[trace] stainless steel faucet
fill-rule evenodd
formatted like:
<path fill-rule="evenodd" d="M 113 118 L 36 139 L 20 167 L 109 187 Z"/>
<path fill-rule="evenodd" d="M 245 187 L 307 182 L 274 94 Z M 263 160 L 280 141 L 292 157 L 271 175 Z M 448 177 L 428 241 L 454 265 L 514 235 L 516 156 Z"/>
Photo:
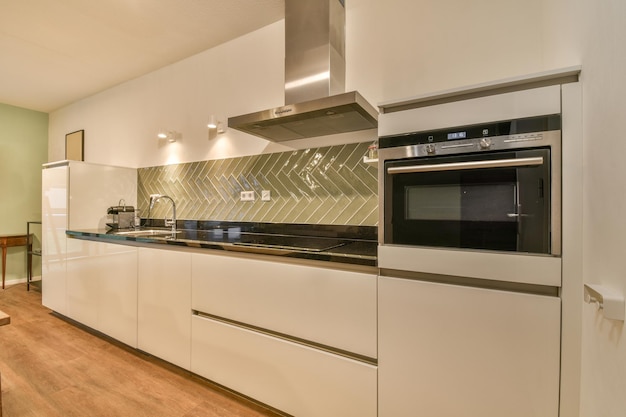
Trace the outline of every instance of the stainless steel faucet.
<path fill-rule="evenodd" d="M 155 194 L 150 194 L 150 202 L 149 209 L 152 210 L 153 206 L 158 200 L 163 198 L 171 201 L 172 207 L 172 220 L 164 219 L 165 226 L 172 226 L 172 233 L 176 233 L 176 205 L 173 199 L 167 195 Z"/>

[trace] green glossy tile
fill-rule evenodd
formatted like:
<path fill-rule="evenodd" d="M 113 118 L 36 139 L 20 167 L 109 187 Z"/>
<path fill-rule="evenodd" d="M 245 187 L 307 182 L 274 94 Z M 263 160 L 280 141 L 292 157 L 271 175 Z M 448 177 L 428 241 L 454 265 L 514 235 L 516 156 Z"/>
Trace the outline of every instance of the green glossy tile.
<path fill-rule="evenodd" d="M 345 166 L 338 171 L 338 174 L 351 186 L 351 190 L 345 190 L 347 195 L 354 195 L 354 191 L 363 197 L 368 197 L 372 195 L 372 192 L 358 175 L 357 175 L 350 169 Z"/>
<path fill-rule="evenodd" d="M 338 224 L 342 223 L 375 225 L 377 221 L 378 189 L 377 169 L 363 163 L 362 158 L 371 142 L 360 143 L 249 156 L 143 168 L 138 170 L 137 207 L 147 209 L 149 194 L 158 193 L 170 195 L 177 203 L 179 218 L 203 220 L 227 220 Z M 254 190 L 257 194 L 257 202 L 239 202 L 240 190 Z M 158 204 L 153 213 L 154 217 L 167 215 L 168 204 Z M 270 190 L 272 195 L 271 202 L 261 202 L 260 195 L 261 190 Z"/>
<path fill-rule="evenodd" d="M 361 162 L 361 163 L 356 165 L 352 170 L 353 174 L 357 176 L 369 189 L 370 193 L 377 194 L 378 183 L 377 176 L 377 170 L 374 168 Z"/>
<path fill-rule="evenodd" d="M 315 210 L 312 214 L 307 221 L 307 223 L 321 224 L 324 223 L 323 219 L 336 209 L 337 203 L 335 199 L 328 197 L 326 199 L 322 199 L 319 203 Z"/>
<path fill-rule="evenodd" d="M 303 192 L 303 187 L 299 187 L 298 184 L 294 183 L 294 180 L 299 181 L 298 177 L 294 175 L 293 177 L 286 173 L 281 172 L 276 175 L 277 180 L 284 186 L 288 194 L 289 195 L 296 200 L 303 198 L 307 198 L 308 194 L 305 192 Z"/>
<path fill-rule="evenodd" d="M 285 222 L 291 223 L 295 223 L 302 222 L 302 220 L 299 220 L 303 212 L 307 212 L 314 209 L 316 203 L 315 199 L 302 199 L 290 208 L 292 209 L 285 216 Z"/>
<path fill-rule="evenodd" d="M 324 190 L 326 195 L 336 199 L 344 195 L 344 193 L 340 187 L 328 176 L 326 172 L 318 171 L 313 174 L 314 177 L 319 184 Z"/>
<path fill-rule="evenodd" d="M 346 180 L 345 176 L 340 173 L 341 169 L 337 170 L 333 169 L 329 169 L 326 173 L 328 179 L 340 189 L 343 195 L 347 196 L 353 194 L 354 192 L 353 186 Z"/>
<path fill-rule="evenodd" d="M 308 201 L 302 201 L 294 207 L 294 210 L 291 214 L 292 217 L 290 221 L 292 223 L 312 223 L 311 219 L 314 219 L 317 211 L 319 207 L 323 200 L 320 198 L 316 197 Z"/>
<path fill-rule="evenodd" d="M 287 198 L 292 197 L 288 187 L 274 174 L 268 174 L 266 178 L 265 177 L 266 182 L 264 185 L 265 189 L 268 189 L 274 194 L 278 197 Z"/>
<path fill-rule="evenodd" d="M 347 224 L 368 225 L 375 225 L 377 222 L 378 208 L 378 204 L 370 199 L 366 199 L 363 204 L 358 208 L 356 210 L 351 218 L 347 220 Z"/>
<path fill-rule="evenodd" d="M 362 207 L 365 203 L 365 199 L 364 199 L 359 196 L 351 200 L 339 214 L 335 219 L 336 224 L 343 224 L 358 225 L 359 223 L 358 219 L 355 217 L 357 213 Z"/>
<path fill-rule="evenodd" d="M 255 217 L 251 221 L 265 222 L 269 214 L 274 211 L 278 208 L 285 204 L 284 203 L 283 199 L 277 198 L 272 198 L 272 200 L 265 202 L 261 201 L 258 210 L 255 214 Z"/>
<path fill-rule="evenodd" d="M 289 222 L 288 218 L 289 218 L 295 204 L 293 200 L 288 200 L 286 204 L 281 207 L 279 207 L 272 221 L 277 223 L 282 222 L 288 223 Z"/>
<path fill-rule="evenodd" d="M 341 198 L 336 201 L 332 209 L 327 211 L 320 219 L 317 223 L 322 224 L 344 224 L 337 221 L 341 214 L 346 208 L 350 204 L 350 200 L 346 198 Z"/>

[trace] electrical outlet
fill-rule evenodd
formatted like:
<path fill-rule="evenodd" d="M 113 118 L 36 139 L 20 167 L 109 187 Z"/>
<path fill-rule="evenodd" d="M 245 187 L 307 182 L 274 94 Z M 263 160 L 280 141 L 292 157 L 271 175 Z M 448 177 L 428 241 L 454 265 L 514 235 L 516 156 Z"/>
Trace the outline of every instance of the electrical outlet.
<path fill-rule="evenodd" d="M 264 201 L 270 201 L 271 199 L 271 195 L 270 190 L 262 190 L 261 195 L 261 200 Z"/>
<path fill-rule="evenodd" d="M 254 191 L 242 191 L 240 194 L 240 201 L 254 201 L 255 199 Z"/>

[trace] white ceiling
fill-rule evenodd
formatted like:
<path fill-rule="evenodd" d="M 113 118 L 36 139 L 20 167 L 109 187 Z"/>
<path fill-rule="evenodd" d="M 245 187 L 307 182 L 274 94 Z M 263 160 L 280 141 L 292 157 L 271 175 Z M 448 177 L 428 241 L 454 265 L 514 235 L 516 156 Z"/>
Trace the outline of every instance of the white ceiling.
<path fill-rule="evenodd" d="M 0 0 L 0 103 L 46 112 L 50 112 L 73 102 L 195 54 L 280 20 L 284 17 L 284 0 Z"/>

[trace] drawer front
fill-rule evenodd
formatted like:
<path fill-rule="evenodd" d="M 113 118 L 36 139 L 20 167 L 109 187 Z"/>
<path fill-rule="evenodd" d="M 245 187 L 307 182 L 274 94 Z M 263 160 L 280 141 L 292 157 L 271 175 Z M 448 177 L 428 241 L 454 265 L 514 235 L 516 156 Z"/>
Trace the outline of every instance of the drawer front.
<path fill-rule="evenodd" d="M 234 326 L 194 315 L 192 319 L 192 372 L 295 416 L 304 417 L 352 416 L 359 417 L 375 417 L 377 412 L 377 370 L 374 366 Z"/>
<path fill-rule="evenodd" d="M 192 308 L 198 311 L 259 327 L 372 358 L 377 357 L 376 328 L 376 275 L 252 259 L 237 258 L 225 256 L 194 254 L 192 261 Z"/>
<path fill-rule="evenodd" d="M 379 284 L 380 296 L 379 417 L 412 417 L 418 409 L 423 416 L 442 417 L 503 417 L 557 417 L 559 412 L 560 314 L 561 307 L 559 298 L 478 288 L 466 287 L 386 277 L 381 277 Z"/>
<path fill-rule="evenodd" d="M 68 239 L 67 276 L 67 315 L 71 318 L 133 347 L 137 347 L 137 248 L 79 239 Z"/>

